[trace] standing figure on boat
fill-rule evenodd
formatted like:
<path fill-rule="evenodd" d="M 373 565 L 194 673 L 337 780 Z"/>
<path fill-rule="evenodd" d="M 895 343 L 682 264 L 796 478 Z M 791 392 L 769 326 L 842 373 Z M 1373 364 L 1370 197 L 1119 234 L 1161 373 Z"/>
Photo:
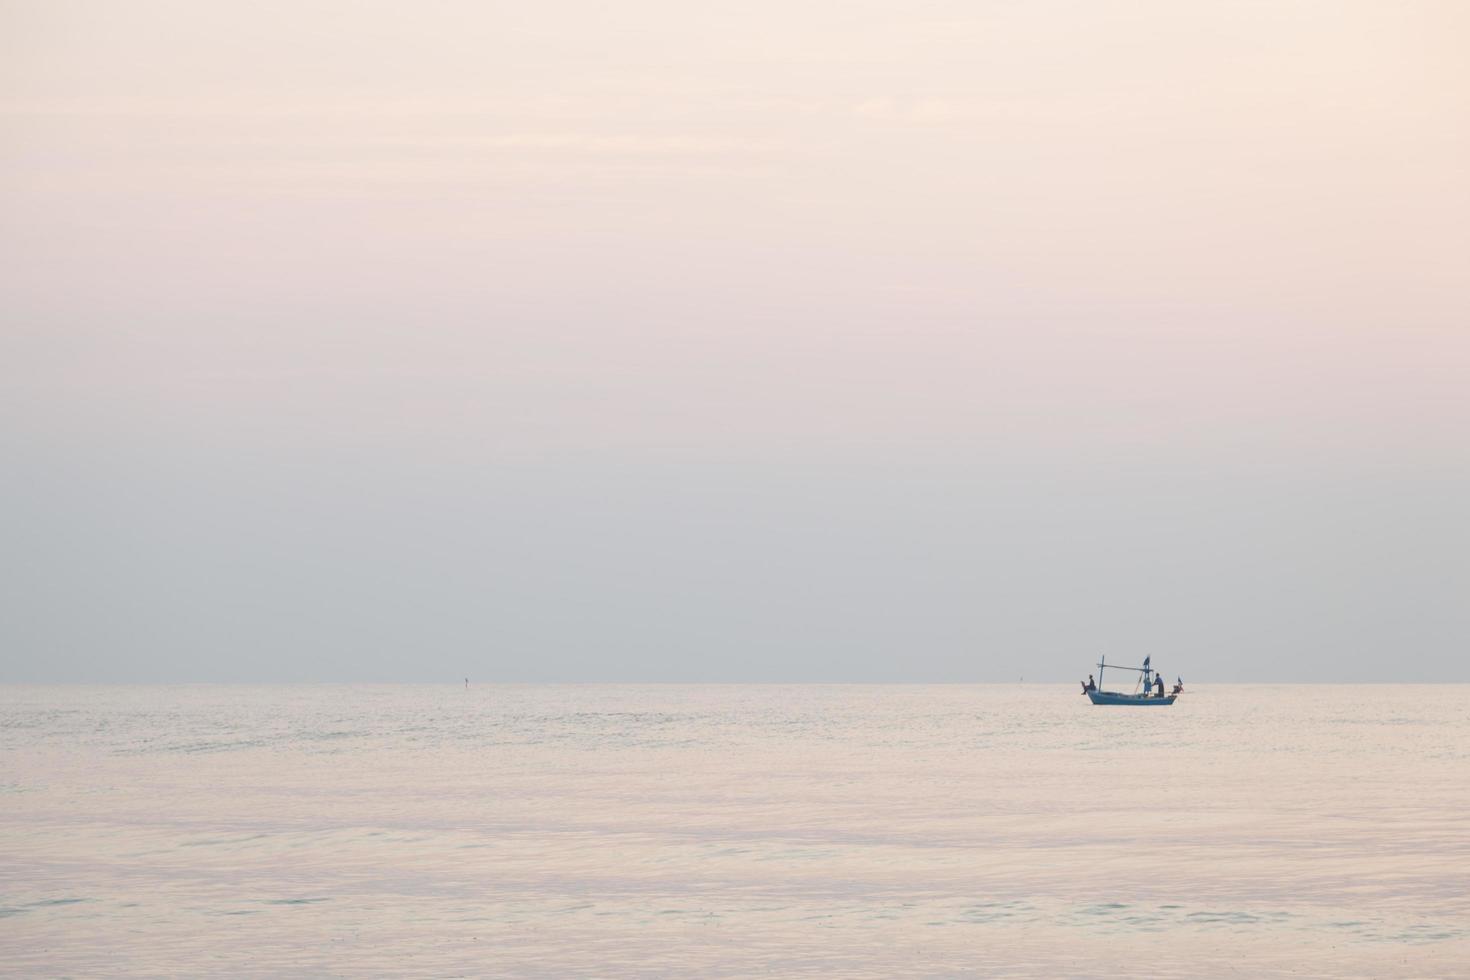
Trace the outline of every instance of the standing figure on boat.
<path fill-rule="evenodd" d="M 1165 694 L 1164 690 L 1165 685 L 1161 675 L 1156 675 L 1155 682 L 1156 696 L 1162 698 Z"/>

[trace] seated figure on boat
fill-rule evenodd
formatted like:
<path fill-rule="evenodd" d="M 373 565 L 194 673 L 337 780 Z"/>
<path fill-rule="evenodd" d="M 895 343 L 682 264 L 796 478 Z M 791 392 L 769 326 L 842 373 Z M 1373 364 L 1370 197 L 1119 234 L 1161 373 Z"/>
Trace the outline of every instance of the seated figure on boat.
<path fill-rule="evenodd" d="M 1183 691 L 1182 681 L 1176 680 L 1176 683 L 1172 689 L 1171 694 L 1175 696 L 1179 695 Z"/>
<path fill-rule="evenodd" d="M 1097 689 L 1093 675 L 1090 674 L 1087 681 L 1082 683 L 1082 693 L 1086 694 Z"/>

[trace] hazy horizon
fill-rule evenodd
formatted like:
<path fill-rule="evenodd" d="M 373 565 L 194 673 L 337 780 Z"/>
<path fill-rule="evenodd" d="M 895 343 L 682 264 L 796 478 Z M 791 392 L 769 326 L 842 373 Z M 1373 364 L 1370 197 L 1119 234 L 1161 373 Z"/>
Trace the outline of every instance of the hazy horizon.
<path fill-rule="evenodd" d="M 1074 689 L 1077 682 L 1021 679 L 1016 681 L 936 681 L 914 680 L 890 681 L 831 681 L 819 680 L 764 681 L 756 680 L 661 681 L 657 680 L 631 681 L 471 681 L 471 687 L 540 689 L 557 687 L 628 688 L 682 687 L 691 689 L 716 688 L 891 687 L 957 687 L 996 688 L 1023 685 Z M 462 687 L 464 679 L 451 677 L 440 680 L 373 681 L 287 680 L 283 681 L 235 680 L 190 681 L 186 680 L 154 681 L 125 680 L 113 681 L 0 681 L 0 687 L 17 689 L 38 688 L 179 688 L 200 687 L 253 688 L 417 688 Z M 1186 689 L 1193 699 L 1202 689 L 1273 688 L 1284 685 L 1303 688 L 1404 687 L 1433 687 L 1466 685 L 1469 681 L 1398 681 L 1388 680 L 1332 681 L 1288 680 L 1275 682 L 1259 681 L 1221 681 L 1211 678 L 1192 680 Z M 1105 690 L 1120 686 L 1106 680 Z"/>
<path fill-rule="evenodd" d="M 1010 682 L 1084 677 L 1101 653 L 1130 663 L 1150 654 L 1172 679 L 1229 681 L 1470 681 L 1470 112 L 1470 7 L 1444 2 L 1012 2 L 675 4 L 263 3 L 245 5 L 0 1 L 0 682 L 165 681 Z"/>

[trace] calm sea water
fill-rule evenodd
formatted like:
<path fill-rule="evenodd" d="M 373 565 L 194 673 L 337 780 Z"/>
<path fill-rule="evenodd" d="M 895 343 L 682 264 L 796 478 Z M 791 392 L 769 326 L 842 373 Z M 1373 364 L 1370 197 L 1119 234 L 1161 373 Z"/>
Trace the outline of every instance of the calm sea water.
<path fill-rule="evenodd" d="M 1167 710 L 1092 707 L 1069 686 L 488 686 L 0 687 L 0 970 L 9 975 L 776 976 L 803 975 L 1470 976 L 1470 686 L 1200 686 Z"/>

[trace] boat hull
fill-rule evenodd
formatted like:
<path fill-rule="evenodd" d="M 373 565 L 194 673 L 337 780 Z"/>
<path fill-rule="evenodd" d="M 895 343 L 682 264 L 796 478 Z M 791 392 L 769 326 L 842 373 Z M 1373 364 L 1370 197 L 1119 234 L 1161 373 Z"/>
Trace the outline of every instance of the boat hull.
<path fill-rule="evenodd" d="M 1176 699 L 1177 695 L 1172 694 L 1161 697 L 1105 692 L 1093 690 L 1087 692 L 1089 698 L 1094 705 L 1164 706 L 1171 705 Z"/>

